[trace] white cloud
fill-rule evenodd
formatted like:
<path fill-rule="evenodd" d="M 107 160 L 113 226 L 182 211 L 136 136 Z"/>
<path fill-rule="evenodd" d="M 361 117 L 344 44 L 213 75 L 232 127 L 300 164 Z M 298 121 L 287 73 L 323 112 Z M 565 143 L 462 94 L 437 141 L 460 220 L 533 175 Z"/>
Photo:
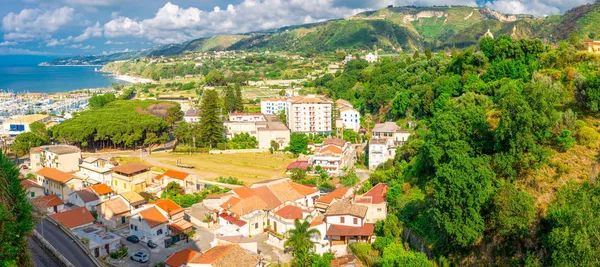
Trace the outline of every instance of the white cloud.
<path fill-rule="evenodd" d="M 85 50 L 90 50 L 95 48 L 95 46 L 89 45 L 85 46 L 82 44 L 74 44 L 67 47 L 69 48 Z"/>
<path fill-rule="evenodd" d="M 74 39 L 72 38 L 74 37 L 70 36 L 69 37 L 61 39 L 53 39 L 49 40 L 46 44 L 47 47 L 54 47 L 60 45 L 65 45 L 69 43 Z"/>
<path fill-rule="evenodd" d="M 113 41 L 109 40 L 105 42 L 105 44 L 110 45 L 122 45 L 127 44 L 127 42 L 115 41 Z"/>
<path fill-rule="evenodd" d="M 217 6 L 211 11 L 205 11 L 194 7 L 184 8 L 169 2 L 159 9 L 153 18 L 138 20 L 127 17 L 119 17 L 110 21 L 103 26 L 104 36 L 109 38 L 126 37 L 135 37 L 147 39 L 155 43 L 163 44 L 183 42 L 191 39 L 223 33 L 240 33 L 311 22 L 315 22 L 348 16 L 363 11 L 363 9 L 358 9 L 336 6 L 333 0 L 245 0 L 237 5 L 229 4 L 224 10 Z"/>
<path fill-rule="evenodd" d="M 39 51 L 35 51 L 27 49 L 14 48 L 8 47 L 0 47 L 0 55 L 50 55 L 53 53 Z"/>
<path fill-rule="evenodd" d="M 73 39 L 75 42 L 81 42 L 86 40 L 90 38 L 91 37 L 100 37 L 102 36 L 103 28 L 98 21 L 94 26 L 93 26 L 86 28 L 82 34 L 78 36 Z"/>
<path fill-rule="evenodd" d="M 2 41 L 4 42 L 0 42 L 0 47 L 3 46 L 11 46 L 19 44 L 16 42 L 6 41 Z"/>
<path fill-rule="evenodd" d="M 489 8 L 503 13 L 512 14 L 530 14 L 542 16 L 552 15 L 562 13 L 571 8 L 593 2 L 590 0 L 572 0 L 568 1 L 564 0 L 494 0 L 496 1 L 486 3 L 485 6 Z"/>
<path fill-rule="evenodd" d="M 73 21 L 75 14 L 75 9 L 66 6 L 61 8 L 48 10 L 45 11 L 41 9 L 24 9 L 17 13 L 11 12 L 2 19 L 2 28 L 5 33 L 4 38 L 6 40 L 18 40 L 29 41 L 37 39 L 44 39 L 49 38 L 50 34 L 56 32 L 62 27 Z"/>

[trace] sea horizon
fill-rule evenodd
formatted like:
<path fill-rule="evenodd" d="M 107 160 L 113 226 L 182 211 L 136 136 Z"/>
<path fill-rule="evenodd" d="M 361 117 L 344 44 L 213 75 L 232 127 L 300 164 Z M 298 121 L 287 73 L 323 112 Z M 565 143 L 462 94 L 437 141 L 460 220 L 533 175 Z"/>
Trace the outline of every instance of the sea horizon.
<path fill-rule="evenodd" d="M 33 92 L 36 93 L 50 93 L 67 92 L 86 89 L 108 88 L 114 83 L 121 84 L 126 82 L 116 79 L 104 72 L 96 72 L 103 65 L 75 66 L 68 66 L 70 67 L 49 65 L 50 66 L 37 66 L 43 62 L 47 62 L 55 58 L 50 56 L 18 55 L 5 55 L 0 57 L 0 91 L 6 92 L 19 93 Z"/>

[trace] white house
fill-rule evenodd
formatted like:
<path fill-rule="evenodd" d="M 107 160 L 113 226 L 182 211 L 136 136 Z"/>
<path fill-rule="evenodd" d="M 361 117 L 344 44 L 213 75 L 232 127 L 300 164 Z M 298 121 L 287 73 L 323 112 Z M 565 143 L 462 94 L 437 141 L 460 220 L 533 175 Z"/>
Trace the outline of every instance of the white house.
<path fill-rule="evenodd" d="M 30 124 L 37 122 L 41 122 L 45 124 L 50 121 L 50 116 L 41 114 L 35 114 L 23 116 L 13 119 L 6 120 L 2 123 L 3 133 L 11 136 L 15 136 L 22 133 L 29 132 L 30 130 Z"/>
<path fill-rule="evenodd" d="M 99 158 L 92 157 L 88 157 L 83 159 L 81 164 L 79 165 L 80 169 L 78 173 L 85 177 L 86 177 L 86 183 L 91 184 L 97 184 L 99 183 L 107 185 L 112 185 L 112 172 L 111 168 L 116 167 L 106 160 Z"/>
<path fill-rule="evenodd" d="M 112 252 L 116 251 L 121 248 L 121 244 L 120 240 L 123 239 L 118 235 L 105 230 L 102 226 L 96 225 L 89 225 L 87 226 L 78 228 L 73 230 L 73 232 L 79 239 L 86 238 L 89 240 L 88 247 L 95 257 L 103 257 L 108 255 Z"/>
<path fill-rule="evenodd" d="M 78 207 L 84 207 L 88 209 L 90 211 L 95 211 L 96 209 L 96 205 L 101 202 L 100 201 L 99 197 L 95 194 L 91 190 L 86 188 L 86 189 L 79 190 L 72 193 L 69 196 L 68 202 Z"/>
<path fill-rule="evenodd" d="M 245 133 L 256 138 L 258 142 L 258 148 L 267 149 L 271 147 L 271 141 L 276 141 L 279 145 L 279 149 L 288 146 L 290 139 L 290 131 L 286 125 L 275 115 L 265 115 L 258 113 L 231 113 L 229 119 L 223 123 L 226 130 L 226 137 L 230 139 L 239 134 Z"/>
<path fill-rule="evenodd" d="M 378 61 L 378 55 L 376 51 L 375 54 L 370 53 L 365 56 L 365 60 L 370 63 L 373 63 Z"/>
<path fill-rule="evenodd" d="M 154 177 L 154 182 L 160 185 L 164 188 L 170 183 L 173 182 L 177 183 L 181 187 L 188 193 L 195 192 L 196 190 L 196 175 L 185 172 L 178 171 L 169 169 L 165 171 L 165 172 Z"/>
<path fill-rule="evenodd" d="M 154 206 L 146 207 L 133 211 L 130 220 L 130 234 L 138 236 L 140 240 L 145 242 L 152 241 L 157 244 L 162 244 L 159 242 L 168 236 L 168 222 L 167 215 Z"/>
<path fill-rule="evenodd" d="M 342 171 L 343 168 L 349 164 L 348 159 L 349 155 L 351 152 L 351 148 L 350 143 L 338 138 L 330 138 L 332 139 L 327 139 L 320 145 L 315 148 L 314 155 L 312 158 L 312 166 L 320 166 L 324 169 L 331 174 L 336 174 Z"/>
<path fill-rule="evenodd" d="M 261 113 L 266 114 L 275 115 L 279 114 L 283 109 L 284 113 L 286 109 L 286 102 L 285 98 L 264 98 L 262 99 L 261 100 Z"/>
<path fill-rule="evenodd" d="M 41 196 L 33 199 L 32 202 L 35 206 L 37 206 L 40 210 L 45 211 L 49 214 L 57 213 L 63 211 L 64 209 L 64 203 L 61 198 L 55 195 L 49 195 L 47 196 Z"/>
<path fill-rule="evenodd" d="M 200 110 L 198 109 L 191 109 L 187 111 L 186 112 L 183 118 L 185 122 L 190 123 L 196 123 L 200 121 Z"/>
<path fill-rule="evenodd" d="M 333 203 L 328 209 L 324 215 L 327 228 L 325 235 L 329 242 L 330 247 L 337 245 L 346 245 L 350 242 L 371 242 L 371 238 L 374 230 L 374 223 L 367 223 L 365 220 L 368 208 L 364 206 L 353 204 L 348 200 L 341 200 Z"/>
<path fill-rule="evenodd" d="M 44 194 L 53 194 L 58 196 L 64 201 L 68 200 L 70 194 L 75 191 L 83 189 L 83 179 L 75 174 L 68 173 L 55 169 L 45 167 L 36 172 L 37 182 L 44 187 Z"/>
<path fill-rule="evenodd" d="M 33 199 L 37 197 L 44 196 L 44 190 L 42 186 L 31 180 L 21 180 L 21 184 L 25 190 L 26 190 L 28 199 Z"/>
<path fill-rule="evenodd" d="M 343 122 L 344 128 L 352 130 L 356 132 L 360 129 L 360 113 L 355 109 L 351 107 L 343 107 L 339 109 L 340 117 L 340 118 Z"/>
<path fill-rule="evenodd" d="M 98 184 L 87 187 L 89 189 L 96 195 L 97 195 L 101 202 L 111 198 L 110 197 L 114 195 L 114 192 L 111 187 L 105 184 Z"/>
<path fill-rule="evenodd" d="M 364 220 L 368 223 L 374 223 L 379 220 L 383 220 L 386 218 L 387 214 L 386 197 L 389 186 L 383 183 L 379 183 L 364 194 L 355 198 L 354 203 L 358 205 L 364 206 L 368 208 L 367 213 Z"/>
<path fill-rule="evenodd" d="M 36 147 L 30 149 L 30 168 L 34 171 L 40 170 L 40 169 L 45 167 L 57 169 L 64 172 L 71 172 L 78 171 L 81 157 L 81 150 L 75 146 L 65 145 L 50 145 L 46 146 Z"/>
<path fill-rule="evenodd" d="M 386 122 L 384 123 L 376 124 L 372 131 L 372 136 L 369 142 L 369 169 L 376 169 L 381 164 L 395 157 L 396 148 L 403 145 L 408 139 L 410 135 L 410 132 L 406 130 L 402 130 L 393 122 Z"/>

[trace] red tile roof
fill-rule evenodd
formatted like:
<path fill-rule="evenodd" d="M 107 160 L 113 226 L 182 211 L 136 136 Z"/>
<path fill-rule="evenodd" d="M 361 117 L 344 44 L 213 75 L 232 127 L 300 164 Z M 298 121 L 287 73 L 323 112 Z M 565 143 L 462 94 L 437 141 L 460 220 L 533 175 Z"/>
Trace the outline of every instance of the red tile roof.
<path fill-rule="evenodd" d="M 21 180 L 21 182 L 20 182 L 23 187 L 23 188 L 28 189 L 33 187 L 40 188 L 44 188 L 35 182 L 30 180 L 25 179 L 27 180 Z"/>
<path fill-rule="evenodd" d="M 37 172 L 37 174 L 42 176 L 46 178 L 60 183 L 64 183 L 72 179 L 73 175 L 69 173 L 63 172 L 59 170 L 52 168 L 44 167 Z"/>
<path fill-rule="evenodd" d="M 168 221 L 168 219 L 155 207 L 151 207 L 146 209 L 139 212 L 139 213 L 143 219 L 147 222 L 150 227 L 152 228 L 161 224 L 169 222 Z"/>
<path fill-rule="evenodd" d="M 339 147 L 330 145 L 320 149 L 319 152 L 319 153 L 323 153 L 330 152 L 334 154 L 340 154 L 342 153 L 342 149 Z"/>
<path fill-rule="evenodd" d="M 219 216 L 224 219 L 240 227 L 245 225 L 247 223 L 245 222 L 237 219 L 232 216 L 225 213 L 221 213 Z"/>
<path fill-rule="evenodd" d="M 49 215 L 54 219 L 62 224 L 67 228 L 73 228 L 84 225 L 89 224 L 94 222 L 95 220 L 89 210 L 85 207 L 80 207 L 78 208 Z"/>
<path fill-rule="evenodd" d="M 88 187 L 98 195 L 103 195 L 107 194 L 112 193 L 114 192 L 112 188 L 109 186 L 105 184 L 99 184 Z"/>
<path fill-rule="evenodd" d="M 298 168 L 303 170 L 307 170 L 310 165 L 308 162 L 309 161 L 296 161 L 289 164 L 288 165 L 286 169 L 289 170 L 290 170 Z"/>
<path fill-rule="evenodd" d="M 302 213 L 302 209 L 296 206 L 288 205 L 286 205 L 286 206 L 282 208 L 275 212 L 275 215 L 279 216 L 285 219 L 295 220 L 296 219 L 302 220 L 303 218 Z"/>
<path fill-rule="evenodd" d="M 350 188 L 348 187 L 340 187 L 342 188 L 338 188 L 326 195 L 321 197 L 316 201 L 319 202 L 330 204 L 335 199 L 340 199 L 344 197 L 347 193 Z"/>
<path fill-rule="evenodd" d="M 170 215 L 173 215 L 178 213 L 184 211 L 181 206 L 180 206 L 171 200 L 169 199 L 160 199 L 150 203 L 148 204 L 153 204 L 165 212 Z"/>
<path fill-rule="evenodd" d="M 185 265 L 189 263 L 194 259 L 203 254 L 200 252 L 187 248 L 182 250 L 181 250 L 172 254 L 166 259 L 165 264 L 172 267 L 179 267 L 183 265 Z"/>
<path fill-rule="evenodd" d="M 184 172 L 182 172 L 174 170 L 168 170 L 161 175 L 166 176 L 167 176 L 171 178 L 180 179 L 178 180 L 183 180 L 189 176 L 191 174 Z M 161 179 L 157 177 L 156 179 Z"/>
<path fill-rule="evenodd" d="M 366 223 L 362 226 L 356 227 L 351 226 L 335 225 L 333 224 L 328 227 L 326 234 L 328 236 L 372 236 L 374 229 L 374 224 Z"/>
<path fill-rule="evenodd" d="M 233 191 L 236 195 L 243 199 L 243 198 L 247 198 L 253 196 L 254 194 L 247 186 L 243 186 L 243 187 L 234 188 Z"/>
<path fill-rule="evenodd" d="M 327 139 L 322 142 L 323 146 L 332 144 L 337 146 L 342 147 L 346 144 L 346 141 L 343 140 L 338 138 L 330 138 L 332 139 Z"/>
<path fill-rule="evenodd" d="M 91 189 L 86 188 L 81 190 L 80 190 L 73 192 L 73 193 L 78 195 L 83 201 L 85 203 L 97 200 L 99 200 L 98 196 L 95 195 Z"/>
<path fill-rule="evenodd" d="M 193 227 L 193 225 L 189 222 L 185 220 L 180 220 L 172 224 L 169 226 L 177 231 L 182 232 Z"/>
<path fill-rule="evenodd" d="M 204 252 L 201 256 L 196 258 L 191 261 L 191 263 L 204 264 L 209 264 L 213 266 L 226 267 L 255 267 L 259 261 L 259 260 L 247 251 L 236 244 L 231 244 L 229 245 L 224 245 L 216 246 Z"/>
<path fill-rule="evenodd" d="M 261 186 L 259 187 L 253 188 L 251 189 L 253 193 L 257 195 L 267 204 L 268 208 L 269 209 L 273 209 L 281 205 L 282 203 L 273 193 L 267 186 Z"/>
<path fill-rule="evenodd" d="M 356 201 L 358 203 L 382 204 L 386 202 L 386 198 L 387 191 L 389 186 L 387 184 L 379 183 L 370 190 L 363 195 L 357 198 Z"/>
<path fill-rule="evenodd" d="M 41 206 L 42 207 L 52 207 L 60 205 L 64 205 L 64 203 L 60 198 L 55 195 L 47 195 L 49 196 L 38 197 L 34 199 L 33 200 L 34 203 Z"/>

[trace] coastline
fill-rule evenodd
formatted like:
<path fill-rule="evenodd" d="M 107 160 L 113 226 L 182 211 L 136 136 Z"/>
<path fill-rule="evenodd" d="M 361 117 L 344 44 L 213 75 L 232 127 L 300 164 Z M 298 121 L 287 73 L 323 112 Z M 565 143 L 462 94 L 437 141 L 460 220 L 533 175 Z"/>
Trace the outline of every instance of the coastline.
<path fill-rule="evenodd" d="M 136 77 L 132 76 L 124 75 L 116 75 L 112 74 L 111 77 L 117 80 L 123 81 L 131 84 L 142 83 L 154 83 L 156 82 L 150 79 Z"/>

